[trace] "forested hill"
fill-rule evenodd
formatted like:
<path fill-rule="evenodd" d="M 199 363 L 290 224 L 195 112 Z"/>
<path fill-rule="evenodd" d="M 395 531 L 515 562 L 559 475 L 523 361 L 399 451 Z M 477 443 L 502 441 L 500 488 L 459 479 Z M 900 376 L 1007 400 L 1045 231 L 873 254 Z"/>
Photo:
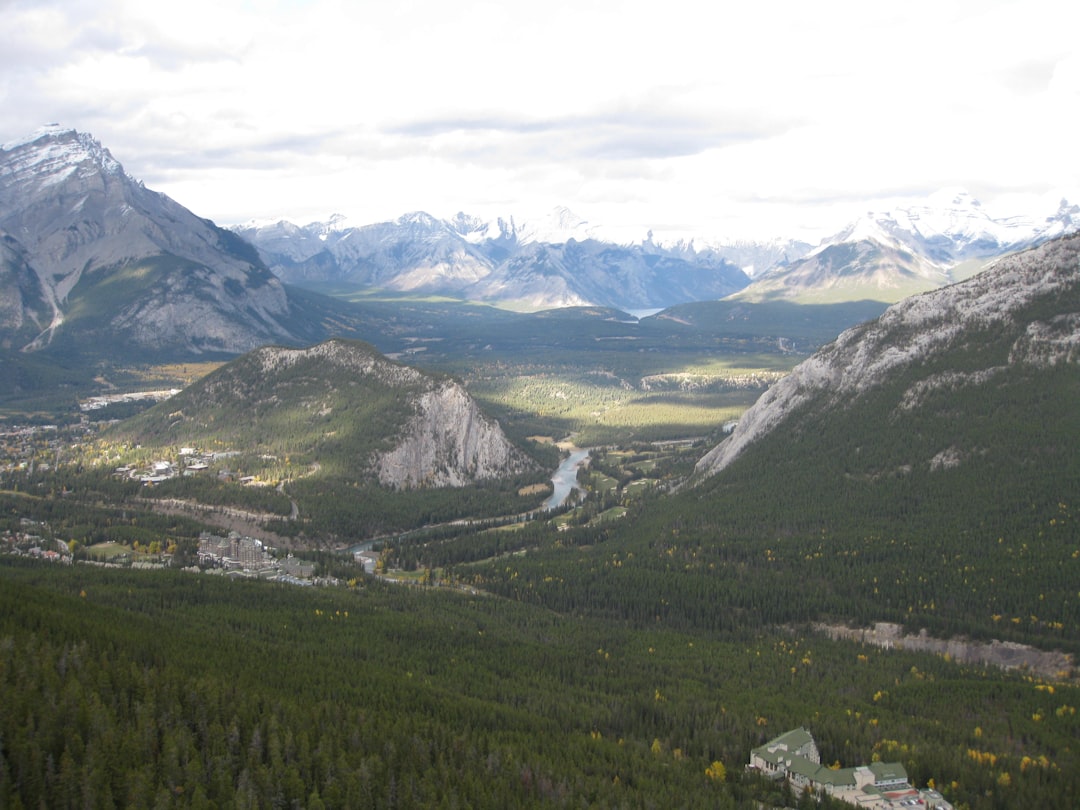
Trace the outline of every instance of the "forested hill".
<path fill-rule="evenodd" d="M 838 419 L 837 408 L 846 413 L 869 407 L 879 420 L 871 419 L 865 434 L 849 434 L 849 450 L 888 443 L 888 436 L 903 434 L 905 420 L 956 412 L 952 397 L 974 395 L 1008 412 L 1008 419 L 1018 425 L 1032 421 L 1053 420 L 1068 404 L 1052 394 L 1055 373 L 1080 364 L 1080 239 L 1073 235 L 999 261 L 995 267 L 963 283 L 907 299 L 886 311 L 878 320 L 847 331 L 800 366 L 765 395 L 744 415 L 734 433 L 698 464 L 698 472 L 707 475 L 722 471 L 753 443 L 784 422 Z M 997 445 L 1004 438 L 979 421 L 959 420 L 924 443 L 907 443 L 898 457 L 879 460 L 888 467 L 953 467 L 982 455 L 981 448 Z M 1035 411 L 1003 394 L 1019 380 L 1046 393 L 1046 402 Z M 1038 445 L 1024 447 L 1022 458 L 1032 462 L 1043 448 Z"/>
<path fill-rule="evenodd" d="M 360 480 L 374 480 L 391 487 L 456 486 L 487 479 L 513 476 L 533 468 L 533 462 L 507 439 L 495 421 L 484 415 L 462 386 L 449 378 L 433 375 L 390 361 L 369 345 L 355 341 L 333 340 L 303 350 L 267 346 L 236 359 L 167 401 L 119 428 L 116 435 L 144 445 L 178 447 L 258 455 L 294 470 Z"/>

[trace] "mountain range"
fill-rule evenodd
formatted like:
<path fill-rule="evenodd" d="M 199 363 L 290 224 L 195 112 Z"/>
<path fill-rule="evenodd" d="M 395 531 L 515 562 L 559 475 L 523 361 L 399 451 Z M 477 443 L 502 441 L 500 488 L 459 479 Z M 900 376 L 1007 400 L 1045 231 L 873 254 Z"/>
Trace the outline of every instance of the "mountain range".
<path fill-rule="evenodd" d="M 1080 227 L 1080 208 L 1063 201 L 1057 211 L 1041 219 L 994 219 L 965 191 L 947 190 L 918 205 L 863 217 L 817 247 L 795 241 L 722 245 L 691 241 L 665 243 L 648 234 L 637 242 L 615 242 L 610 231 L 559 207 L 544 219 L 524 223 L 511 217 L 488 222 L 462 213 L 446 221 L 418 211 L 392 221 L 352 228 L 340 217 L 300 227 L 284 221 L 225 230 L 138 182 L 93 136 L 53 125 L 0 148 L 0 348 L 80 356 L 87 351 L 176 357 L 233 356 L 268 343 L 303 345 L 339 335 L 378 341 L 377 328 L 355 307 L 316 293 L 320 289 L 343 291 L 384 290 L 454 298 L 530 310 L 588 305 L 638 313 L 701 302 L 827 304 L 873 301 L 886 305 L 911 294 L 952 283 L 980 270 L 990 260 Z"/>
<path fill-rule="evenodd" d="M 957 282 L 982 270 L 988 260 L 1037 245 L 1080 228 L 1080 207 L 1062 200 L 1057 210 L 1041 219 L 1025 217 L 992 218 L 975 198 L 963 189 L 944 189 L 921 203 L 879 213 L 869 212 L 795 261 L 771 269 L 732 297 L 736 300 L 756 301 L 787 300 L 813 304 L 866 299 L 894 303 L 908 296 Z"/>
<path fill-rule="evenodd" d="M 1058 210 L 1041 219 L 1020 217 L 994 218 L 964 189 L 944 189 L 919 203 L 863 216 L 817 246 L 797 241 L 715 243 L 699 240 L 664 242 L 648 234 L 636 241 L 623 241 L 609 229 L 589 223 L 562 206 L 539 221 L 518 223 L 512 216 L 489 222 L 461 213 L 444 221 L 419 211 L 390 222 L 350 227 L 340 215 L 301 227 L 290 222 L 250 223 L 233 229 L 254 244 L 269 267 L 282 279 L 300 285 L 326 283 L 422 292 L 537 309 L 594 304 L 633 311 L 729 297 L 747 301 L 790 300 L 809 303 L 832 303 L 866 299 L 892 303 L 906 296 L 957 281 L 981 269 L 987 259 L 1029 247 L 1080 227 L 1080 207 L 1063 200 Z"/>
<path fill-rule="evenodd" d="M 487 223 L 460 213 L 449 222 L 421 212 L 407 214 L 394 221 L 347 228 L 340 217 L 302 227 L 286 222 L 238 227 L 235 232 L 255 245 L 268 266 L 283 280 L 296 284 L 328 283 L 442 295 L 536 310 L 573 306 L 605 306 L 627 310 L 661 308 L 690 301 L 721 298 L 744 287 L 750 279 L 737 265 L 712 251 L 697 252 L 680 245 L 670 250 L 646 240 L 639 244 L 618 244 L 598 238 L 598 231 L 563 207 L 541 222 L 518 224 L 513 218 Z"/>

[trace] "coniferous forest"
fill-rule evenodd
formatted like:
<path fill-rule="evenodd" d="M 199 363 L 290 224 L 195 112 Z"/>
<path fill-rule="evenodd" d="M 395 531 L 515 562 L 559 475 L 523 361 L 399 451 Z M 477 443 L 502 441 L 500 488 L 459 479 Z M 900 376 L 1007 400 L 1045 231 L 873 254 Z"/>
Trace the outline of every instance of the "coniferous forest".
<path fill-rule="evenodd" d="M 367 580 L 351 588 L 314 590 L 166 571 L 140 573 L 83 566 L 45 567 L 7 558 L 0 564 L 0 684 L 5 698 L 0 729 L 0 803 L 5 807 L 505 807 L 509 806 L 694 807 L 783 806 L 790 797 L 742 772 L 750 748 L 791 726 L 812 726 L 826 762 L 902 761 L 915 784 L 933 783 L 955 802 L 972 807 L 1066 806 L 1079 787 L 1077 687 L 980 667 L 965 667 L 933 655 L 887 651 L 831 640 L 797 629 L 675 629 L 565 614 L 503 598 L 448 589 L 424 590 Z"/>

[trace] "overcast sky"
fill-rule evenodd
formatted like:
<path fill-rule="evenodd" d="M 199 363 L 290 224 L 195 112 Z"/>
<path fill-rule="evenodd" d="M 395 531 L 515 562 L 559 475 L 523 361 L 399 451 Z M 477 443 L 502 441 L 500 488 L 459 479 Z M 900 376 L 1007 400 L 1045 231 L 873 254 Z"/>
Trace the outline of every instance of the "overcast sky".
<path fill-rule="evenodd" d="M 187 0 L 183 2 L 0 0 L 0 142 L 13 141 L 52 121 L 95 135 L 134 177 L 221 224 L 282 217 L 303 224 L 340 211 L 356 224 L 392 219 L 408 211 L 530 218 L 563 204 L 592 223 L 716 237 L 821 236 L 835 231 L 860 213 L 951 186 L 965 186 L 993 213 L 1040 213 L 1063 196 L 1080 203 L 1080 4 L 1066 0 L 886 2 L 715 2 L 672 0 L 645 2 L 470 0 Z"/>

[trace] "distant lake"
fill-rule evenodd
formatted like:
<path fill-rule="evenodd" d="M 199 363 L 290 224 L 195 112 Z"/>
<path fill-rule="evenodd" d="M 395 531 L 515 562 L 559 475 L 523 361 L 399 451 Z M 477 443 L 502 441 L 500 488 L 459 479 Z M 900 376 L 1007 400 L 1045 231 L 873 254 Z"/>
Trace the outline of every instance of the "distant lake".
<path fill-rule="evenodd" d="M 549 510 L 561 507 L 571 493 L 577 486 L 577 472 L 581 465 L 589 455 L 589 449 L 574 451 L 561 463 L 552 477 L 553 493 L 544 503 L 543 508 Z"/>

